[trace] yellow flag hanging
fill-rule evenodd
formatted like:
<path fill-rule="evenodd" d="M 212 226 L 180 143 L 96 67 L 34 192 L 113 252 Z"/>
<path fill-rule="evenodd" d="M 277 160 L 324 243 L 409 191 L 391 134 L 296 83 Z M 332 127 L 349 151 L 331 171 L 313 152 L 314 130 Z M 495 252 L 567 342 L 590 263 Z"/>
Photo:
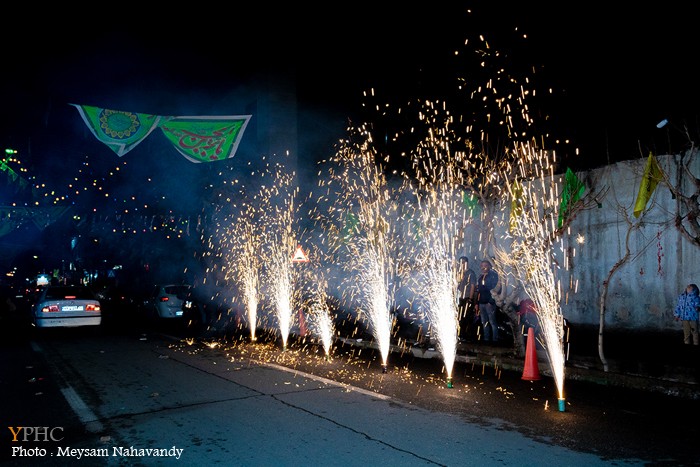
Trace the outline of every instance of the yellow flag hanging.
<path fill-rule="evenodd" d="M 634 208 L 634 216 L 639 217 L 646 208 L 646 206 L 659 182 L 663 177 L 663 173 L 656 160 L 650 152 L 647 160 L 643 176 L 640 185 Z"/>

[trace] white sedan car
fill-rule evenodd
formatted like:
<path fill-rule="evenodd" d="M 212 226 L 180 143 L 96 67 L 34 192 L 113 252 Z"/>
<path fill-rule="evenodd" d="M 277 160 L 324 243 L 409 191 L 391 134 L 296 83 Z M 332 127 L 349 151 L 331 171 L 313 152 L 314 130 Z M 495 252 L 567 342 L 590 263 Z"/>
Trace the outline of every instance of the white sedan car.
<path fill-rule="evenodd" d="M 62 327 L 97 326 L 101 324 L 101 305 L 92 290 L 87 285 L 48 285 L 41 288 L 32 307 L 32 322 L 37 328 Z"/>

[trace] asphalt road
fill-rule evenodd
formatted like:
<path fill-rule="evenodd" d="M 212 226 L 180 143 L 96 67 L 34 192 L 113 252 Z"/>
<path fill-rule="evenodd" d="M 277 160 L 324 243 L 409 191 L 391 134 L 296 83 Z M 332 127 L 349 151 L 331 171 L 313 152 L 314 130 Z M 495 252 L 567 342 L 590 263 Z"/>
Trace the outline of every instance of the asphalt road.
<path fill-rule="evenodd" d="M 416 358 L 413 354 L 390 354 L 385 373 L 376 352 L 336 341 L 328 357 L 314 340 L 290 340 L 284 349 L 280 337 L 261 333 L 253 343 L 246 332 L 203 336 L 195 329 L 173 326 L 144 327 L 110 321 L 99 329 L 38 333 L 15 329 L 6 322 L 2 328 L 2 418 L 7 431 L 1 440 L 0 462 L 10 465 L 75 465 L 75 459 L 11 456 L 13 427 L 62 427 L 60 444 L 86 448 L 152 444 L 156 440 L 184 448 L 190 465 L 267 465 L 273 461 L 279 465 L 554 465 L 699 465 L 697 451 L 699 403 L 646 392 L 575 381 L 565 381 L 565 411 L 558 410 L 558 393 L 551 378 L 525 382 L 520 374 L 496 368 L 456 363 L 452 387 L 447 387 L 441 360 Z M 120 456 L 118 465 L 170 465 L 150 458 Z M 105 465 L 105 460 L 82 459 L 81 465 Z M 241 453 L 241 435 L 249 447 Z M 25 445 L 36 447 L 53 443 L 34 442 Z"/>

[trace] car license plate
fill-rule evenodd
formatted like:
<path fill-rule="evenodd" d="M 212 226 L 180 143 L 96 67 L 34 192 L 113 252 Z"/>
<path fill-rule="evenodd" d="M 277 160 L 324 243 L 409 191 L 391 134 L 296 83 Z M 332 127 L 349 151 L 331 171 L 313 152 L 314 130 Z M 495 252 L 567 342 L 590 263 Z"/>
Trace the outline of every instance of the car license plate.
<path fill-rule="evenodd" d="M 62 307 L 62 311 L 83 311 L 83 306 L 81 305 L 70 305 L 68 306 L 64 306 Z"/>

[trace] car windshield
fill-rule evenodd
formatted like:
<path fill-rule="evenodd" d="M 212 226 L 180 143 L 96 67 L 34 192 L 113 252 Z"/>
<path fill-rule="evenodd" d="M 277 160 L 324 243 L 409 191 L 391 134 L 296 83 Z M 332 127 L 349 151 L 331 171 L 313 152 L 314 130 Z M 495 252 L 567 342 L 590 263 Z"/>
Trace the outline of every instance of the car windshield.
<path fill-rule="evenodd" d="M 45 298 L 49 300 L 77 299 L 78 300 L 93 300 L 96 298 L 89 287 L 79 286 L 58 286 L 56 287 L 49 287 L 46 292 Z"/>

